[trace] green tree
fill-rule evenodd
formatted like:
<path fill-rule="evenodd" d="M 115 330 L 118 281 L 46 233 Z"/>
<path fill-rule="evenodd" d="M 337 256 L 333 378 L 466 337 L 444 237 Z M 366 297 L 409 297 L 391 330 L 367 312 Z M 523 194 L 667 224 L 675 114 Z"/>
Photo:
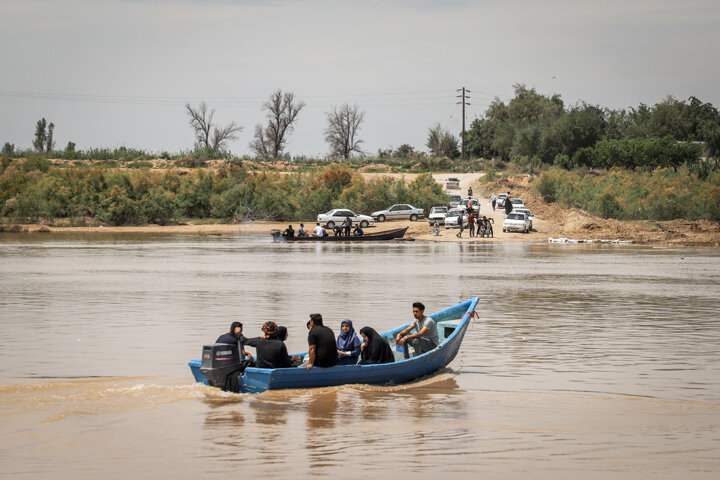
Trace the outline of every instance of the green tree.
<path fill-rule="evenodd" d="M 37 152 L 41 152 L 45 151 L 47 136 L 46 127 L 47 129 L 47 122 L 45 118 L 43 118 L 36 123 L 35 136 L 34 134 L 33 146 Z"/>

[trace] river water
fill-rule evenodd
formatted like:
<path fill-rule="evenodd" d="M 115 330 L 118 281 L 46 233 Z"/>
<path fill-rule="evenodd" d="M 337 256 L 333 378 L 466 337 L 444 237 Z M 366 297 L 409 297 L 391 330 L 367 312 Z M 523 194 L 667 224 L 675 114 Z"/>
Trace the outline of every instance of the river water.
<path fill-rule="evenodd" d="M 412 242 L 346 245 L 272 244 L 266 236 L 0 235 L 0 477 L 7 478 L 300 478 L 317 477 L 506 478 L 716 478 L 720 471 L 720 254 L 719 250 L 517 243 L 468 244 Z M 381 331 L 411 320 L 411 303 L 419 299 L 431 313 L 474 296 L 480 296 L 479 319 L 471 325 L 458 356 L 448 368 L 420 381 L 392 387 L 354 385 L 321 389 L 277 391 L 254 395 L 227 394 L 193 383 L 187 363 L 236 320 L 244 322 L 246 335 L 257 335 L 264 320 L 273 319 L 289 328 L 288 350 L 305 351 L 308 313 L 319 312 L 336 332 L 343 317 Z"/>

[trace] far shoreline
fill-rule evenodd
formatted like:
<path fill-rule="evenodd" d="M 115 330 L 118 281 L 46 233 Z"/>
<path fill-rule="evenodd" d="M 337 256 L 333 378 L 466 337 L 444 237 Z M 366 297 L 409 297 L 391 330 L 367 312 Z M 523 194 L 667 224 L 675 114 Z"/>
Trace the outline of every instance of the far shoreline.
<path fill-rule="evenodd" d="M 570 236 L 562 232 L 550 232 L 545 229 L 542 221 L 538 222 L 540 230 L 535 229 L 528 234 L 518 233 L 503 233 L 501 226 L 495 229 L 495 236 L 491 238 L 470 237 L 466 228 L 461 239 L 456 237 L 457 229 L 446 229 L 441 227 L 439 236 L 435 236 L 427 220 L 420 220 L 416 222 L 400 221 L 376 223 L 366 230 L 373 232 L 408 226 L 408 232 L 403 240 L 430 242 L 475 243 L 480 244 L 517 242 L 538 243 L 549 243 L 550 238 L 566 238 L 579 241 L 588 240 L 607 240 L 621 240 L 625 242 L 622 246 L 687 247 L 704 247 L 715 248 L 719 246 L 718 239 L 693 238 L 683 234 L 655 240 L 644 238 L 612 238 L 605 235 L 590 235 Z M 275 229 L 284 230 L 290 223 L 296 230 L 300 222 L 255 221 L 246 223 L 232 224 L 199 224 L 124 226 L 49 226 L 45 224 L 5 224 L 4 238 L 10 237 L 14 234 L 85 234 L 142 235 L 149 234 L 178 235 L 220 236 L 249 234 L 255 236 L 267 235 L 270 241 L 270 230 Z M 302 222 L 310 232 L 315 226 L 315 222 Z"/>

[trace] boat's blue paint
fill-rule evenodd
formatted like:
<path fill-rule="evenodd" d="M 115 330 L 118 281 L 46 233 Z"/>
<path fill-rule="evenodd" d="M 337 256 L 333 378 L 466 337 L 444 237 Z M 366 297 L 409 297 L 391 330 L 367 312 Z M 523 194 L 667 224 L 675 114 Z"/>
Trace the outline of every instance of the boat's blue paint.
<path fill-rule="evenodd" d="M 430 315 L 437 323 L 442 342 L 436 349 L 406 360 L 402 359 L 393 363 L 373 365 L 346 365 L 327 368 L 316 367 L 310 370 L 303 367 L 295 368 L 268 369 L 249 367 L 240 378 L 240 388 L 242 392 L 259 392 L 271 389 L 322 387 L 356 383 L 369 384 L 399 384 L 424 376 L 448 365 L 455 357 L 459 349 L 478 301 L 477 296 L 471 299 Z M 189 364 L 196 381 L 207 384 L 205 377 L 200 371 L 201 360 L 191 360 Z M 392 345 L 398 332 L 411 324 L 407 323 L 380 334 Z M 446 329 L 453 332 L 444 339 Z M 459 324 L 448 321 L 460 319 Z"/>

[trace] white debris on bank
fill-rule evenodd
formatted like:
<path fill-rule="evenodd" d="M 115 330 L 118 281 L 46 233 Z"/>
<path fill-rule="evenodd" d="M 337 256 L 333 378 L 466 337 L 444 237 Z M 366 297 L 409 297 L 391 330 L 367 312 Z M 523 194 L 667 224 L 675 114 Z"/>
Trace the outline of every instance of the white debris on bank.
<path fill-rule="evenodd" d="M 585 243 L 590 244 L 594 243 L 611 244 L 618 244 L 623 245 L 632 244 L 634 240 L 608 239 L 571 239 L 566 237 L 558 238 L 548 237 L 548 243 L 571 244 L 576 244 Z"/>

